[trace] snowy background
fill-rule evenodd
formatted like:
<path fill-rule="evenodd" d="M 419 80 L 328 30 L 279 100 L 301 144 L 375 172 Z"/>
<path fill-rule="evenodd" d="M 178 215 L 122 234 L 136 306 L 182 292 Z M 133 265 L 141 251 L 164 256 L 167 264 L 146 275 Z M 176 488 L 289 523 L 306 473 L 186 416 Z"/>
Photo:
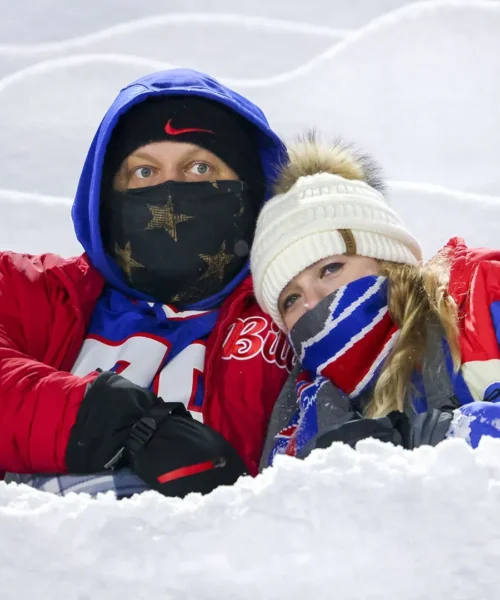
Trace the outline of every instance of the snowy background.
<path fill-rule="evenodd" d="M 375 155 L 390 181 L 390 200 L 422 243 L 427 258 L 453 235 L 462 235 L 469 244 L 499 247 L 500 201 L 500 1 L 315 0 L 191 0 L 86 0 L 0 0 L 0 247 L 27 252 L 52 251 L 67 255 L 80 252 L 70 222 L 70 205 L 85 154 L 99 121 L 120 88 L 140 75 L 171 66 L 187 66 L 210 72 L 261 105 L 275 129 L 287 139 L 314 125 L 327 136 L 340 135 Z M 153 493 L 117 504 L 110 496 L 93 502 L 83 496 L 59 499 L 21 487 L 0 485 L 0 599 L 41 598 L 77 600 L 160 598 L 167 600 L 255 599 L 374 600 L 495 600 L 500 597 L 500 442 L 487 441 L 476 453 L 457 441 L 408 453 L 367 441 L 358 453 L 339 446 L 317 454 L 303 463 L 287 460 L 254 481 L 242 481 L 233 489 L 219 490 L 206 499 L 194 496 L 183 502 L 166 500 Z"/>
<path fill-rule="evenodd" d="M 425 255 L 429 257 L 452 235 L 461 234 L 470 245 L 500 246 L 497 236 L 500 213 L 500 1 L 493 1 L 315 0 L 275 0 L 254 2 L 229 0 L 182 1 L 178 0 L 110 0 L 66 2 L 62 0 L 0 0 L 0 202 L 4 205 L 0 247 L 33 252 L 52 250 L 69 256 L 80 251 L 69 224 L 69 208 L 86 151 L 103 114 L 121 87 L 146 72 L 173 66 L 188 66 L 208 71 L 260 104 L 278 132 L 289 139 L 313 125 L 328 136 L 340 135 L 372 153 L 380 161 L 390 181 L 391 201 L 423 243 Z"/>

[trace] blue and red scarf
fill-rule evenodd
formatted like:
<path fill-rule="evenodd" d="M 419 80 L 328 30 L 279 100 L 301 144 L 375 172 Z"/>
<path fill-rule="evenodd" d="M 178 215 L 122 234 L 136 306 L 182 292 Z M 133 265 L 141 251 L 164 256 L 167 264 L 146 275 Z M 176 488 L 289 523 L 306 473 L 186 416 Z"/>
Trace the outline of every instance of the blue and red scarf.
<path fill-rule="evenodd" d="M 274 448 L 270 456 L 270 465 L 276 454 L 284 453 L 295 456 L 318 434 L 317 403 L 323 389 L 327 390 L 329 381 L 342 391 L 356 406 L 356 399 L 372 387 L 397 339 L 399 332 L 390 315 L 388 306 L 386 277 L 368 276 L 343 286 L 325 298 L 313 309 L 301 317 L 291 331 L 289 337 L 298 359 L 304 369 L 296 381 L 297 409 L 287 427 L 278 434 Z"/>
<path fill-rule="evenodd" d="M 398 337 L 398 329 L 392 321 L 388 309 L 387 281 L 384 277 L 369 276 L 350 283 L 327 297 L 299 320 L 290 333 L 290 340 L 303 369 L 295 383 L 297 406 L 286 426 L 275 437 L 274 444 L 266 461 L 271 466 L 276 455 L 306 456 L 314 446 L 314 441 L 326 424 L 321 419 L 326 407 L 329 421 L 341 422 L 362 411 L 377 378 Z M 454 370 L 448 343 L 444 337 L 431 342 L 442 346 L 443 365 L 450 379 L 452 396 L 431 398 L 431 408 L 437 401 L 446 401 L 448 411 L 455 402 L 463 405 L 457 408 L 447 437 L 463 437 L 475 448 L 483 436 L 500 437 L 500 404 L 497 394 L 485 395 L 484 401 L 474 401 L 460 370 Z M 408 407 L 418 414 L 428 411 L 428 400 L 423 371 L 419 369 L 413 374 Z M 337 408 L 337 415 L 329 414 Z M 339 402 L 344 406 L 332 405 Z"/>
<path fill-rule="evenodd" d="M 161 303 L 142 300 L 132 300 L 112 288 L 107 288 L 96 307 L 93 314 L 87 338 L 101 338 L 109 343 L 122 342 L 134 334 L 163 340 L 168 349 L 159 370 L 172 361 L 190 345 L 197 341 L 206 339 L 216 325 L 219 309 L 205 310 L 193 310 L 179 311 L 172 307 Z"/>

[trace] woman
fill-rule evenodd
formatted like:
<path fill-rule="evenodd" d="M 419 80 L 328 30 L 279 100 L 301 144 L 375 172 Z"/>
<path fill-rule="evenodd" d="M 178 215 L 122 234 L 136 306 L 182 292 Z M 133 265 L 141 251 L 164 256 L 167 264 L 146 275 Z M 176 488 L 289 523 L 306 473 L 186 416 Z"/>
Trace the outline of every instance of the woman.
<path fill-rule="evenodd" d="M 276 195 L 265 205 L 259 218 L 250 260 L 257 302 L 288 335 L 301 367 L 284 389 L 274 409 L 261 466 L 270 465 L 278 452 L 303 457 L 316 447 L 325 447 L 337 440 L 352 444 L 365 437 L 375 437 L 412 448 L 422 444 L 436 444 L 447 436 L 461 436 L 475 446 L 482 435 L 500 436 L 495 424 L 500 417 L 500 405 L 495 404 L 500 388 L 500 351 L 496 332 L 500 325 L 500 251 L 469 250 L 461 239 L 455 238 L 431 261 L 423 265 L 420 245 L 386 203 L 384 187 L 377 167 L 369 157 L 354 152 L 343 144 L 323 145 L 311 134 L 290 151 L 291 161 L 282 171 L 275 187 Z"/>

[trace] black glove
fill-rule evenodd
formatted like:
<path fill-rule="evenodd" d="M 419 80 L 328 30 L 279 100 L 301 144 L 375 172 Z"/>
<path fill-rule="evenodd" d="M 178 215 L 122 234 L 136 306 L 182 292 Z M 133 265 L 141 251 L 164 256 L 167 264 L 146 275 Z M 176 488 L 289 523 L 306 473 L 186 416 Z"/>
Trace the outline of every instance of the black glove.
<path fill-rule="evenodd" d="M 416 415 L 412 417 L 411 425 L 408 438 L 405 444 L 405 448 L 412 449 L 424 445 L 434 446 L 444 440 L 453 418 L 453 413 L 449 411 L 445 410 L 432 409 L 431 411 Z"/>
<path fill-rule="evenodd" d="M 151 487 L 168 496 L 183 496 L 192 491 L 207 493 L 220 485 L 234 483 L 239 476 L 246 473 L 244 463 L 233 448 L 217 433 L 207 426 L 195 421 L 182 403 L 165 403 L 153 393 L 114 373 L 103 372 L 88 388 L 70 436 L 66 453 L 66 465 L 70 473 L 79 474 L 96 473 L 111 468 L 128 466 Z"/>
<path fill-rule="evenodd" d="M 80 407 L 75 424 L 71 432 L 66 452 L 66 465 L 70 473 L 77 474 L 101 473 L 123 447 L 134 424 L 154 406 L 162 402 L 153 393 L 112 372 L 103 372 L 90 384 Z"/>
<path fill-rule="evenodd" d="M 362 439 L 373 438 L 396 445 L 403 445 L 403 439 L 399 431 L 394 426 L 392 420 L 388 417 L 371 419 L 367 418 L 361 418 L 349 421 L 336 427 L 321 435 L 316 441 L 315 448 L 327 448 L 334 442 L 342 442 L 353 447 Z"/>
<path fill-rule="evenodd" d="M 132 470 L 152 488 L 167 496 L 177 496 L 182 497 L 191 492 L 208 493 L 220 485 L 231 485 L 242 475 L 247 474 L 244 463 L 232 446 L 220 435 L 209 427 L 195 420 L 181 403 L 162 403 L 152 408 L 134 427 L 128 439 L 125 443 L 125 460 Z"/>
<path fill-rule="evenodd" d="M 315 448 L 328 448 L 334 441 L 339 441 L 354 447 L 358 441 L 368 438 L 372 438 L 402 446 L 407 449 L 413 449 L 422 445 L 435 446 L 444 439 L 449 428 L 453 416 L 452 411 L 433 409 L 430 411 L 412 416 L 411 422 L 406 415 L 398 411 L 393 411 L 385 417 L 372 419 L 362 418 L 351 420 L 325 433 L 317 439 Z"/>
<path fill-rule="evenodd" d="M 398 432 L 401 437 L 403 447 L 407 449 L 413 449 L 423 445 L 435 446 L 444 439 L 448 430 L 453 417 L 454 406 L 447 406 L 442 409 L 432 409 L 426 412 L 412 415 L 411 419 L 405 414 L 395 410 L 386 416 L 391 422 L 394 429 Z"/>

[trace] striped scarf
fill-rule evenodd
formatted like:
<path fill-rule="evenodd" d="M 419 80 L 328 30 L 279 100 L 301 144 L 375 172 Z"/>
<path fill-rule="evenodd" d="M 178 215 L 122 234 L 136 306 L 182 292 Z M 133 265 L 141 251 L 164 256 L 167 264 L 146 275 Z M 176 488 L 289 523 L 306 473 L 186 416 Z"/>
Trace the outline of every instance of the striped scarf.
<path fill-rule="evenodd" d="M 381 370 L 386 358 L 396 342 L 399 332 L 390 315 L 387 302 L 387 281 L 385 277 L 367 276 L 343 286 L 325 298 L 312 310 L 307 312 L 296 324 L 290 332 L 290 340 L 303 369 L 296 382 L 298 407 L 287 428 L 278 435 L 272 456 L 278 453 L 298 455 L 318 433 L 317 402 L 325 385 L 330 382 L 345 394 L 354 409 L 359 410 L 355 400 L 372 387 Z"/>

